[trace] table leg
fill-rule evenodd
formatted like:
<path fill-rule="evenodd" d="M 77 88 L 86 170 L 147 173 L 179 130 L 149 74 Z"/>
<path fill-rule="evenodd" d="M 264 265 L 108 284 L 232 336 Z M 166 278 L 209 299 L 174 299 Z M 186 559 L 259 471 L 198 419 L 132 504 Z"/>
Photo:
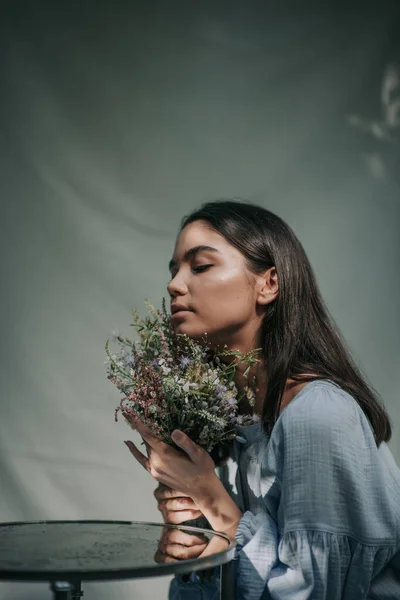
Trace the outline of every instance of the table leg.
<path fill-rule="evenodd" d="M 71 592 L 72 586 L 69 582 L 63 581 L 55 581 L 51 583 L 50 587 L 53 594 L 53 600 L 71 600 Z"/>
<path fill-rule="evenodd" d="M 77 581 L 72 584 L 71 599 L 72 600 L 80 600 L 80 599 L 84 594 L 84 593 L 81 588 L 81 581 Z"/>
<path fill-rule="evenodd" d="M 56 581 L 51 583 L 51 589 L 53 593 L 53 600 L 79 600 L 83 596 L 83 592 L 81 588 L 81 582 L 79 581 L 74 582 L 62 581 Z"/>
<path fill-rule="evenodd" d="M 233 560 L 228 563 L 221 565 L 220 570 L 220 600 L 231 600 L 235 598 L 235 563 Z"/>

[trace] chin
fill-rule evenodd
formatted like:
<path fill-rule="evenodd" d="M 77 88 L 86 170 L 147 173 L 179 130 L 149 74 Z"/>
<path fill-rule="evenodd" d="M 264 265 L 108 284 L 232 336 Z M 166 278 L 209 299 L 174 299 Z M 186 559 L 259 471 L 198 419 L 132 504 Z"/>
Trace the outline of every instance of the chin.
<path fill-rule="evenodd" d="M 192 339 L 200 342 L 204 336 L 206 330 L 201 330 L 201 331 L 197 328 L 189 325 L 185 323 L 179 323 L 174 326 L 174 332 L 181 334 L 185 334 Z M 209 333 L 206 338 L 209 339 Z"/>

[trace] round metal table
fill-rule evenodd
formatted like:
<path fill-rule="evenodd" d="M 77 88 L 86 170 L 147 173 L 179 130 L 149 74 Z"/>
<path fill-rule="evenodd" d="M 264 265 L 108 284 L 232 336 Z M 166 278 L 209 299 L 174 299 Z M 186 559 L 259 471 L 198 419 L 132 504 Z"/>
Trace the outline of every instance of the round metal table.
<path fill-rule="evenodd" d="M 235 551 L 235 542 L 225 535 L 206 529 L 176 525 L 130 521 L 83 520 L 79 521 L 41 521 L 0 523 L 0 580 L 35 582 L 50 582 L 54 600 L 77 600 L 83 596 L 82 581 L 93 581 L 142 578 L 189 573 L 219 567 L 221 575 L 220 598 L 226 600 L 234 598 L 233 558 Z M 161 538 L 169 529 L 177 529 L 191 536 L 202 534 L 206 538 L 207 546 L 197 558 L 164 562 L 159 551 Z"/>

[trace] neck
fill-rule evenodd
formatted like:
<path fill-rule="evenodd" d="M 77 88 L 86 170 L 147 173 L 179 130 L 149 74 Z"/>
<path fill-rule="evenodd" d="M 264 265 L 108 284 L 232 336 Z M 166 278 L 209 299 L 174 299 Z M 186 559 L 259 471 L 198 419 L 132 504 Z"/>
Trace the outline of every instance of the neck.
<path fill-rule="evenodd" d="M 252 414 L 254 413 L 261 414 L 263 402 L 267 391 L 267 371 L 262 362 L 250 369 L 247 379 L 242 375 L 246 367 L 245 365 L 241 365 L 237 368 L 234 380 L 240 396 L 244 393 L 244 389 L 247 385 L 255 392 L 255 402 L 253 407 L 245 397 L 240 401 L 239 414 Z"/>
<path fill-rule="evenodd" d="M 242 394 L 246 385 L 251 385 L 254 380 L 255 403 L 253 407 L 245 397 L 240 403 L 239 414 L 251 414 L 256 413 L 262 416 L 263 408 L 268 386 L 268 380 L 267 371 L 265 363 L 259 362 L 254 368 L 250 370 L 248 380 L 243 377 L 245 366 L 240 365 L 236 371 L 235 379 L 234 379 L 240 395 Z M 281 411 L 287 406 L 305 385 L 307 385 L 308 381 L 296 381 L 289 378 L 286 382 L 281 404 Z"/>
<path fill-rule="evenodd" d="M 245 397 L 240 401 L 239 414 L 257 414 L 262 415 L 264 402 L 267 392 L 268 385 L 267 366 L 264 361 L 261 360 L 251 368 L 246 379 L 243 374 L 247 367 L 246 364 L 237 365 L 234 380 L 240 397 L 244 392 L 244 388 L 248 385 L 252 387 L 255 393 L 255 402 L 253 407 Z M 308 382 L 306 381 L 301 382 L 291 379 L 287 379 L 281 403 L 281 411 L 286 407 L 297 394 Z M 232 346 L 239 350 L 244 354 L 255 348 L 259 348 L 261 344 L 257 344 L 249 346 L 241 344 L 235 344 Z M 220 359 L 228 363 L 235 359 L 228 357 L 223 357 Z"/>
<path fill-rule="evenodd" d="M 243 363 L 236 366 L 234 381 L 238 390 L 239 397 L 245 394 L 245 387 L 248 386 L 255 392 L 256 400 L 253 407 L 245 396 L 240 402 L 239 409 L 239 414 L 252 414 L 255 412 L 261 414 L 263 401 L 265 397 L 267 389 L 267 370 L 264 362 L 261 360 L 251 367 L 246 378 L 244 374 L 249 364 Z M 235 343 L 227 345 L 228 349 L 235 349 L 245 354 L 260 347 L 260 345 L 254 344 Z M 219 356 L 220 360 L 226 364 L 230 364 L 236 360 L 233 356 Z M 220 346 L 212 349 L 218 354 Z"/>

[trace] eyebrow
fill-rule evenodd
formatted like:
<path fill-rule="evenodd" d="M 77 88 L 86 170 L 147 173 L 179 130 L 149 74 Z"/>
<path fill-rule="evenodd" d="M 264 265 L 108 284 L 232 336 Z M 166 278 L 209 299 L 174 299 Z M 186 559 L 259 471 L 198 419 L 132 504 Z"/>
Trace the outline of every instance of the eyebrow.
<path fill-rule="evenodd" d="M 198 253 L 207 251 L 208 252 L 221 253 L 215 248 L 210 246 L 204 245 L 198 245 L 188 250 L 184 255 L 183 260 L 186 261 L 190 258 L 191 258 L 198 254 Z M 169 270 L 171 271 L 173 267 L 177 267 L 177 262 L 175 259 L 171 259 L 169 263 Z"/>

